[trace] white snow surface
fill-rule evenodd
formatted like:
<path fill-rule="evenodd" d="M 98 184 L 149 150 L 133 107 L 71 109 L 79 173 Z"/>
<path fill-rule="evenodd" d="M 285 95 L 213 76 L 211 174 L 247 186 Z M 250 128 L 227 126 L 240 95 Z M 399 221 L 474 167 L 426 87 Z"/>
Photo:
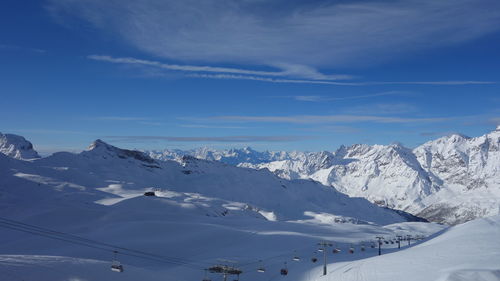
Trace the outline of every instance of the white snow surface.
<path fill-rule="evenodd" d="M 221 161 L 231 164 L 247 159 L 247 161 L 239 162 L 237 166 L 258 169 L 267 169 L 285 179 L 312 179 L 328 186 L 333 186 L 339 191 L 354 197 L 363 197 L 377 204 L 404 211 L 438 222 L 450 224 L 457 224 L 476 218 L 500 214 L 500 127 L 495 130 L 480 137 L 472 138 L 454 134 L 428 142 L 412 150 L 399 144 L 385 145 L 370 145 L 358 144 L 347 147 L 343 146 L 334 152 L 323 151 L 314 153 L 296 152 L 256 152 L 248 148 L 241 150 L 221 151 L 207 149 L 182 152 L 176 150 L 176 155 L 188 154 L 201 158 Z M 160 158 L 168 152 L 161 154 L 149 151 L 149 155 Z M 208 157 L 208 155 L 220 155 L 217 157 Z M 207 150 L 211 153 L 200 153 Z"/>
<path fill-rule="evenodd" d="M 202 280 L 205 267 L 219 263 L 221 259 L 233 260 L 244 271 L 239 280 L 286 280 L 293 281 L 322 280 L 320 262 L 312 263 L 310 259 L 315 256 L 321 259 L 322 254 L 317 252 L 317 243 L 322 240 L 330 241 L 343 252 L 335 255 L 328 251 L 330 278 L 342 271 L 341 266 L 386 261 L 385 266 L 377 266 L 365 273 L 363 266 L 353 268 L 342 275 L 359 271 L 358 280 L 417 280 L 412 274 L 423 271 L 403 262 L 403 258 L 412 258 L 417 264 L 432 270 L 442 264 L 437 273 L 427 272 L 422 280 L 457 281 L 466 278 L 484 278 L 467 280 L 497 280 L 498 274 L 492 263 L 500 264 L 498 244 L 488 248 L 498 236 L 499 217 L 476 221 L 453 228 L 439 236 L 447 227 L 434 223 L 408 222 L 392 211 L 378 207 L 364 199 L 350 197 L 310 180 L 284 180 L 267 171 L 243 168 L 187 157 L 174 161 L 157 161 L 139 152 L 116 148 L 98 140 L 91 145 L 90 149 L 79 154 L 59 153 L 37 160 L 23 161 L 0 154 L 0 216 L 106 243 L 185 261 L 187 266 L 161 263 L 118 254 L 118 258 L 125 268 L 123 273 L 112 272 L 110 268 L 112 253 L 0 227 L 0 280 L 74 281 L 135 280 Z M 392 239 L 396 236 L 409 234 L 435 237 L 415 247 L 404 246 L 398 253 L 395 244 L 383 245 L 384 256 L 377 257 L 377 250 L 369 246 L 376 235 Z M 396 268 L 392 265 L 401 265 L 399 279 L 386 278 Z M 290 274 L 284 278 L 278 274 L 286 261 Z M 470 253 L 453 266 L 452 258 L 464 253 Z M 151 197 L 142 196 L 144 192 L 154 190 L 157 196 Z M 370 279 L 372 271 L 386 279 Z M 256 269 L 264 265 L 267 273 L 258 273 Z M 209 274 L 211 280 L 219 280 L 221 276 Z M 356 249 L 354 254 L 347 253 L 350 245 Z M 297 262 L 291 259 L 296 255 L 302 258 Z M 359 251 L 363 242 L 367 251 Z M 476 238 L 481 243 L 469 243 Z M 415 253 L 407 257 L 405 252 Z"/>
<path fill-rule="evenodd" d="M 380 256 L 349 262 L 345 262 L 330 264 L 328 275 L 317 279 L 326 281 L 385 280 L 394 280 L 417 281 L 425 280 L 448 281 L 500 281 L 500 245 L 498 241 L 500 234 L 500 215 L 476 220 L 450 228 L 433 238 L 408 249 Z M 309 274 L 317 274 L 317 268 Z"/>

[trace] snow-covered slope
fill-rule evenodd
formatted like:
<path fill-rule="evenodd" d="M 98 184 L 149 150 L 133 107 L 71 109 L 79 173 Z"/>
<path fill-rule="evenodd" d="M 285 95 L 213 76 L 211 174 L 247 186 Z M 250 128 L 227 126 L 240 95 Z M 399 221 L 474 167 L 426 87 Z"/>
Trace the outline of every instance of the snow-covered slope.
<path fill-rule="evenodd" d="M 263 277 L 256 270 L 262 258 L 269 272 L 265 278 L 269 279 L 278 273 L 284 261 L 290 262 L 290 280 L 301 280 L 302 272 L 316 266 L 309 259 L 316 254 L 316 242 L 326 239 L 345 249 L 351 244 L 358 245 L 379 235 L 393 237 L 397 234 L 429 234 L 442 229 L 440 225 L 414 222 L 410 223 L 393 211 L 381 208 L 361 198 L 351 198 L 330 188 L 309 180 L 284 180 L 265 170 L 261 171 L 183 156 L 180 162 L 155 160 L 140 152 L 120 149 L 98 140 L 85 151 L 79 154 L 60 152 L 47 157 L 30 161 L 23 161 L 0 154 L 0 234 L 3 242 L 0 248 L 0 276 L 8 276 L 9 280 L 109 280 L 117 278 L 121 280 L 164 280 L 165 276 L 181 280 L 194 280 L 203 278 L 203 268 L 218 263 L 220 258 L 238 261 L 245 274 L 241 277 L 252 281 Z M 170 258 L 142 259 L 135 256 L 119 254 L 118 259 L 125 265 L 125 273 L 116 273 L 108 270 L 114 248 L 100 244 L 96 247 L 85 247 L 79 238 L 76 245 L 65 241 L 48 239 L 54 232 L 46 231 L 43 236 L 12 230 L 12 223 L 5 223 L 3 217 L 72 234 L 98 241 Z M 371 248 L 357 256 L 342 253 L 343 260 L 376 255 L 376 250 Z M 302 263 L 291 261 L 294 254 L 303 257 Z M 143 192 L 155 190 L 156 196 L 146 197 Z"/>
<path fill-rule="evenodd" d="M 29 162 L 18 162 L 4 158 L 0 164 L 8 174 L 0 179 L 0 183 L 8 186 L 9 179 L 23 179 L 28 183 L 35 183 L 54 190 L 82 192 L 94 200 L 99 197 L 103 200 L 119 199 L 120 197 L 141 196 L 144 191 L 156 188 L 173 192 L 196 193 L 209 197 L 241 203 L 246 208 L 261 214 L 281 220 L 310 218 L 314 214 L 325 213 L 352 218 L 358 221 L 382 224 L 404 221 L 403 217 L 394 212 L 377 207 L 364 199 L 351 198 L 330 188 L 309 180 L 298 180 L 288 181 L 277 177 L 269 171 L 235 167 L 218 162 L 202 160 L 187 156 L 182 158 L 180 163 L 172 161 L 156 161 L 142 152 L 120 149 L 98 140 L 85 151 L 79 154 L 60 152 L 48 157 Z"/>
<path fill-rule="evenodd" d="M 10 157 L 18 159 L 29 159 L 40 158 L 37 152 L 33 149 L 33 145 L 28 141 L 24 137 L 12 134 L 4 134 L 0 133 L 0 152 Z"/>
<path fill-rule="evenodd" d="M 327 276 L 316 280 L 334 281 L 355 280 L 395 280 L 418 281 L 425 280 L 448 281 L 500 281 L 500 244 L 496 242 L 500 236 L 500 215 L 469 222 L 452 228 L 435 238 L 403 251 L 357 261 L 331 264 Z M 318 276 L 318 268 L 308 274 Z"/>
<path fill-rule="evenodd" d="M 412 150 L 398 144 L 373 146 L 360 144 L 347 147 L 343 146 L 333 153 L 327 151 L 310 153 L 298 152 L 289 153 L 283 152 L 265 152 L 266 155 L 282 155 L 280 159 L 274 160 L 270 157 L 250 157 L 251 161 L 242 162 L 237 166 L 258 169 L 267 169 L 284 179 L 313 179 L 325 185 L 332 186 L 338 190 L 351 196 L 362 197 L 380 205 L 408 212 L 434 221 L 452 224 L 461 223 L 475 218 L 498 214 L 500 207 L 500 127 L 482 137 L 470 138 L 455 134 L 426 143 Z M 229 161 L 225 158 L 208 158 L 232 164 L 240 158 L 236 157 Z M 207 158 L 205 153 L 189 153 L 201 158 Z M 211 150 L 212 155 L 223 153 Z"/>

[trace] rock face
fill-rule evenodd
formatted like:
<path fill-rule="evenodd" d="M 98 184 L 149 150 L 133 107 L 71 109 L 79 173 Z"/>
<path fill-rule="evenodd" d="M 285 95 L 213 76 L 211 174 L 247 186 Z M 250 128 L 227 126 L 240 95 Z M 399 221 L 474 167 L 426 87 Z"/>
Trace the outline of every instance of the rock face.
<path fill-rule="evenodd" d="M 497 129 L 483 136 L 472 138 L 456 134 L 440 138 L 426 143 L 412 150 L 399 144 L 385 145 L 370 145 L 358 144 L 347 147 L 343 146 L 333 153 L 327 151 L 310 153 L 300 152 L 263 152 L 260 158 L 251 158 L 252 154 L 246 154 L 250 160 L 237 165 L 257 169 L 267 169 L 284 179 L 313 179 L 351 196 L 362 197 L 380 205 L 400 210 L 438 222 L 452 224 L 461 223 L 479 217 L 494 215 L 500 213 L 500 126 Z M 228 162 L 228 152 L 212 151 L 212 155 L 225 154 L 227 158 L 211 159 L 233 164 L 239 157 L 234 157 Z M 193 156 L 206 159 L 201 153 Z"/>
<path fill-rule="evenodd" d="M 33 148 L 32 142 L 27 141 L 24 137 L 12 134 L 4 134 L 0 133 L 0 152 L 10 157 L 23 160 L 38 158 L 41 158 L 38 154 Z"/>

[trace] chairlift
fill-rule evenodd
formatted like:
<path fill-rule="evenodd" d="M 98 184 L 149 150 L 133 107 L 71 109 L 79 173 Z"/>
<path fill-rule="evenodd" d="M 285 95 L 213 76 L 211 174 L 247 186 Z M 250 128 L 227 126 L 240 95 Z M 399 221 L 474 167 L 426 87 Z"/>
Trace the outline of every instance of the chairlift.
<path fill-rule="evenodd" d="M 318 248 L 318 252 L 323 252 L 324 251 L 321 247 L 319 250 Z"/>
<path fill-rule="evenodd" d="M 284 276 L 288 275 L 287 263 L 285 261 L 284 266 L 285 267 L 280 270 L 280 274 Z"/>
<path fill-rule="evenodd" d="M 363 244 L 360 249 L 361 251 L 365 251 L 365 246 Z"/>
<path fill-rule="evenodd" d="M 392 244 L 394 244 L 394 241 L 392 240 L 389 242 Z"/>
<path fill-rule="evenodd" d="M 375 243 L 373 243 L 369 246 L 372 248 L 375 248 Z"/>
<path fill-rule="evenodd" d="M 265 271 L 265 269 L 263 265 L 263 261 L 261 260 L 259 260 L 260 266 L 257 270 L 257 272 L 262 273 L 266 272 Z"/>
<path fill-rule="evenodd" d="M 291 259 L 294 261 L 300 261 L 300 257 L 298 256 L 297 255 L 295 250 L 294 252 L 295 254 L 293 258 Z"/>
<path fill-rule="evenodd" d="M 319 260 L 315 257 L 313 257 L 312 259 L 311 257 L 311 261 L 314 263 L 315 263 Z"/>
<path fill-rule="evenodd" d="M 339 253 L 342 251 L 338 248 L 335 248 L 335 250 L 334 248 L 332 252 L 335 254 Z"/>
<path fill-rule="evenodd" d="M 389 244 L 389 242 L 385 240 L 384 241 L 385 244 Z"/>
<path fill-rule="evenodd" d="M 354 248 L 351 246 L 349 249 L 349 253 L 352 254 L 354 253 Z"/>
<path fill-rule="evenodd" d="M 122 272 L 124 271 L 123 267 L 119 261 L 117 259 L 117 251 L 113 251 L 113 260 L 111 266 L 111 270 L 115 272 Z"/>

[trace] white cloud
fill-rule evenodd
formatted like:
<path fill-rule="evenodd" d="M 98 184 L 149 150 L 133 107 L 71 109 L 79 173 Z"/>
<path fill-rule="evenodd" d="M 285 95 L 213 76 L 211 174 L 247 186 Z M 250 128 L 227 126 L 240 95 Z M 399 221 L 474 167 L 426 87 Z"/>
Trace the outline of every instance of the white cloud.
<path fill-rule="evenodd" d="M 293 79 L 280 79 L 265 77 L 227 74 L 191 74 L 187 76 L 200 78 L 221 79 L 249 80 L 276 83 L 305 84 L 333 85 L 338 86 L 358 86 L 381 85 L 440 85 L 444 86 L 459 85 L 474 85 L 495 84 L 498 82 L 490 81 L 403 81 L 369 82 L 345 82 L 333 81 L 315 80 Z M 300 96 L 305 100 L 307 96 Z"/>
<path fill-rule="evenodd" d="M 321 96 L 318 96 L 311 95 L 307 96 L 293 96 L 294 99 L 299 101 L 316 102 L 320 102 L 325 101 L 325 97 Z"/>
<path fill-rule="evenodd" d="M 248 129 L 248 127 L 236 126 L 222 126 L 212 125 L 194 124 L 181 124 L 183 125 L 179 125 L 179 127 L 188 128 L 193 128 L 210 129 Z"/>
<path fill-rule="evenodd" d="M 496 118 L 492 118 L 491 117 L 490 122 L 498 126 L 500 126 L 500 117 L 494 117 Z"/>
<path fill-rule="evenodd" d="M 269 123 L 282 123 L 303 124 L 344 123 L 372 122 L 377 123 L 427 123 L 448 121 L 456 118 L 449 117 L 416 118 L 395 117 L 362 115 L 361 115 L 296 115 L 292 116 L 217 116 L 206 118 L 205 120 L 221 121 L 226 122 L 246 122 Z"/>
<path fill-rule="evenodd" d="M 113 121 L 147 121 L 152 120 L 151 118 L 141 117 L 120 116 L 119 116 L 102 116 L 98 117 L 88 118 L 88 120 L 94 120 Z"/>
<path fill-rule="evenodd" d="M 399 91 L 387 91 L 389 92 L 384 92 L 372 94 L 358 95 L 352 95 L 340 97 L 320 96 L 313 95 L 305 96 L 275 96 L 277 97 L 292 98 L 299 101 L 317 102 L 336 101 L 346 100 L 361 99 L 376 97 L 382 96 L 397 95 L 403 95 L 407 94 L 407 92 Z"/>
<path fill-rule="evenodd" d="M 345 75 L 328 75 L 318 72 L 312 68 L 304 66 L 293 65 L 293 66 L 281 64 L 281 67 L 289 67 L 278 72 L 262 71 L 234 68 L 211 66 L 202 66 L 188 65 L 170 64 L 154 61 L 127 57 L 123 58 L 112 57 L 107 55 L 89 55 L 88 58 L 94 60 L 127 65 L 146 67 L 150 70 L 151 68 L 171 71 L 180 71 L 186 73 L 185 76 L 189 77 L 215 79 L 224 79 L 249 80 L 276 83 L 307 84 L 333 85 L 342 86 L 360 86 L 375 85 L 396 84 L 409 85 L 407 84 L 424 85 L 459 85 L 482 84 L 492 84 L 497 82 L 485 81 L 410 81 L 376 82 L 341 82 L 333 80 L 342 80 L 353 79 L 355 76 Z M 346 98 L 332 99 L 316 96 L 296 96 L 295 99 L 305 101 L 317 101 L 347 99 L 353 99 L 348 97 Z M 155 76 L 162 76 L 162 73 L 153 72 Z M 387 95 L 387 93 L 382 93 L 374 95 Z"/>
<path fill-rule="evenodd" d="M 351 114 L 367 114 L 382 115 L 401 114 L 405 114 L 417 112 L 418 108 L 414 105 L 406 103 L 377 103 L 373 104 L 369 104 L 359 105 L 343 109 L 342 111 Z"/>
<path fill-rule="evenodd" d="M 310 136 L 247 136 L 241 135 L 243 136 L 192 136 L 188 137 L 182 136 L 109 136 L 105 137 L 105 138 L 115 142 L 133 142 L 156 141 L 179 142 L 207 142 L 230 143 L 238 143 L 261 142 L 289 142 L 305 140 L 315 138 Z"/>
<path fill-rule="evenodd" d="M 282 69 L 282 71 L 260 71 L 244 69 L 212 66 L 202 66 L 188 65 L 170 64 L 154 61 L 127 57 L 125 58 L 117 58 L 106 55 L 89 55 L 88 58 L 94 60 L 114 63 L 143 66 L 160 68 L 166 70 L 188 72 L 213 73 L 224 73 L 239 74 L 236 76 L 241 77 L 248 78 L 252 75 L 276 77 L 295 77 L 312 79 L 317 80 L 339 80 L 352 79 L 353 77 L 349 75 L 328 75 L 321 73 L 310 67 L 298 65 L 282 64 L 275 64 L 277 68 Z M 206 75 L 204 77 L 210 78 L 210 76 Z"/>
<path fill-rule="evenodd" d="M 395 58 L 411 52 L 469 41 L 500 30 L 500 3 L 496 0 L 460 0 L 338 1 L 304 1 L 194 0 L 146 0 L 142 1 L 128 0 L 50 0 L 48 10 L 59 19 L 69 16 L 76 16 L 150 54 L 171 59 L 190 61 L 242 63 L 273 66 L 286 65 L 304 65 L 320 67 L 333 67 L 376 62 Z M 298 69 L 302 74 L 306 70 Z"/>

